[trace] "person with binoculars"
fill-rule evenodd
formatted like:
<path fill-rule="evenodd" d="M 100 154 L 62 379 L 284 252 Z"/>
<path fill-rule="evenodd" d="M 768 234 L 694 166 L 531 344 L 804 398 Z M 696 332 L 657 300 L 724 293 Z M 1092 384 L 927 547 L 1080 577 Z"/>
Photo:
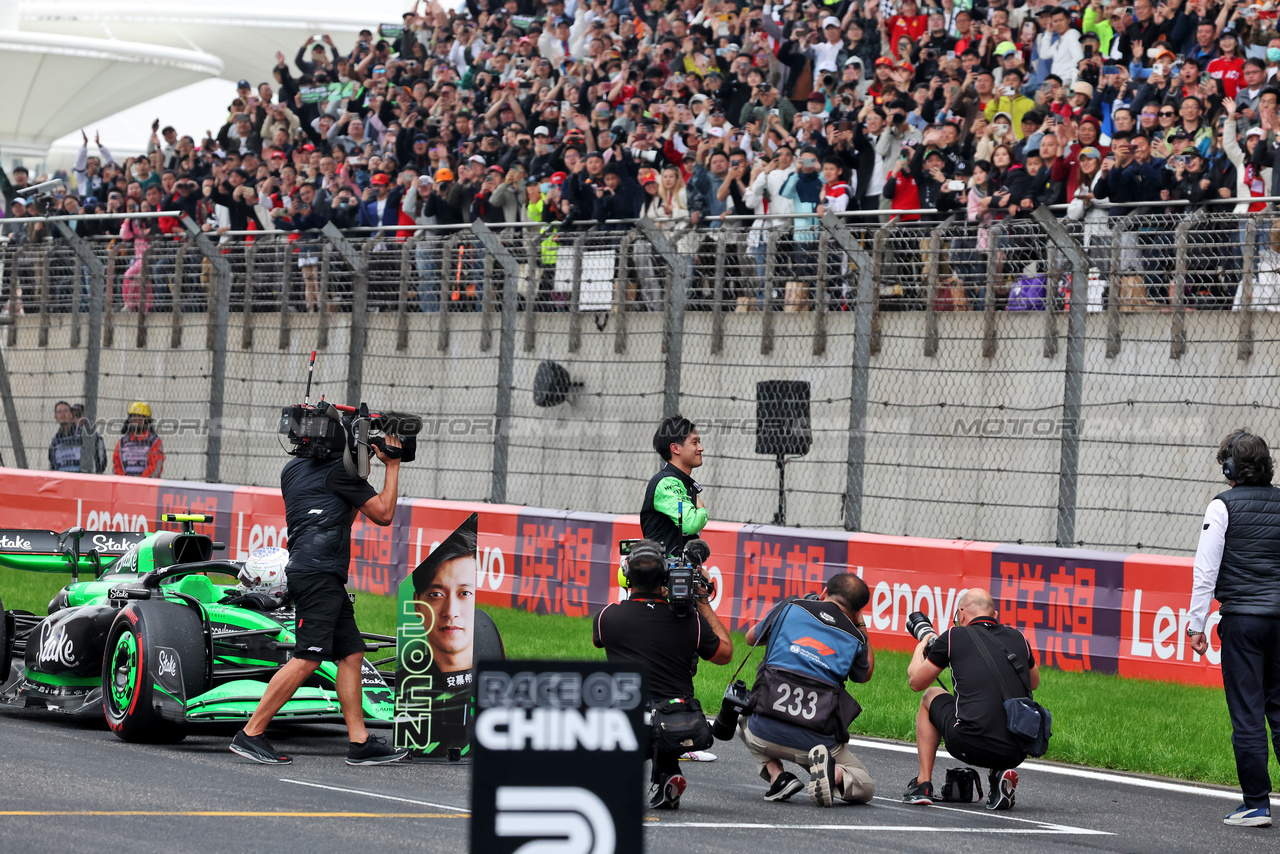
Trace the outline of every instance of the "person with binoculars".
<path fill-rule="evenodd" d="M 954 618 L 954 626 L 939 636 L 926 615 L 917 612 L 908 617 L 908 630 L 919 641 L 907 670 L 911 690 L 923 693 L 915 724 L 920 773 L 908 785 L 902 801 L 909 804 L 930 805 L 937 799 L 931 779 L 937 750 L 941 742 L 952 756 L 968 765 L 989 769 L 987 809 L 1011 809 L 1018 778 L 1015 769 L 1030 755 L 1043 755 L 1049 733 L 1049 714 L 1031 700 L 1031 692 L 1039 686 L 1040 675 L 1033 651 L 1020 631 L 999 623 L 992 595 L 982 588 L 970 588 L 960 596 Z M 1029 713 L 1035 718 L 1031 724 L 1041 726 L 1038 746 L 1019 736 L 1016 729 Z M 954 695 L 937 686 L 929 687 L 948 666 L 953 670 Z"/>
<path fill-rule="evenodd" d="M 811 775 L 807 790 L 815 805 L 829 808 L 837 799 L 862 805 L 871 801 L 876 789 L 867 769 L 847 747 L 849 725 L 862 709 L 844 687 L 846 679 L 862 684 L 870 680 L 875 664 L 862 613 L 870 598 L 867 586 L 856 574 L 838 573 L 829 579 L 820 596 L 790 597 L 777 604 L 745 637 L 749 645 L 765 644 L 765 653 L 750 692 L 741 680 L 734 680 L 726 690 L 724 702 L 712 728 L 716 738 L 730 740 L 735 730 L 757 763 L 760 776 L 770 784 L 764 800 L 785 801 L 806 786 L 782 764 L 788 761 L 807 768 Z"/>

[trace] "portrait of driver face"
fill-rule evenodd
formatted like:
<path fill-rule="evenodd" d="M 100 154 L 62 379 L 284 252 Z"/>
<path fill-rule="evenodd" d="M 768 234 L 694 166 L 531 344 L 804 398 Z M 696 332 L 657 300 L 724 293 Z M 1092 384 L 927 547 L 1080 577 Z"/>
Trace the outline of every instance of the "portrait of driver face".
<path fill-rule="evenodd" d="M 427 630 L 427 638 L 432 651 L 435 669 L 445 673 L 470 670 L 473 660 L 475 609 L 475 585 L 477 566 L 474 554 L 444 560 L 429 581 L 416 589 L 414 607 Z"/>

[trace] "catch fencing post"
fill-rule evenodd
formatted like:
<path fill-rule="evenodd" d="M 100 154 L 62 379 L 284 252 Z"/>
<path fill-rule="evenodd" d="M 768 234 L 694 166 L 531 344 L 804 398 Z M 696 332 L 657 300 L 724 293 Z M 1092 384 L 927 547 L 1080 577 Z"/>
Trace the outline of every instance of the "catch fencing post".
<path fill-rule="evenodd" d="M 1123 262 L 1126 256 L 1139 257 L 1138 248 L 1138 236 L 1134 229 L 1139 220 L 1139 213 L 1135 210 L 1124 216 L 1110 221 L 1112 234 L 1110 249 L 1110 263 L 1108 273 L 1108 294 L 1107 309 L 1108 321 L 1106 343 L 1106 358 L 1111 359 L 1120 353 L 1122 337 L 1120 320 L 1122 281 L 1126 276 L 1123 271 Z M 1126 247 L 1126 242 L 1130 242 L 1130 246 Z M 1125 253 L 1126 248 L 1132 251 Z"/>
<path fill-rule="evenodd" d="M 648 217 L 638 220 L 637 226 L 654 249 L 666 262 L 672 270 L 672 290 L 668 306 L 668 321 L 665 328 L 665 357 L 663 417 L 675 415 L 679 410 L 682 356 L 683 321 L 692 271 L 692 259 L 679 253 L 668 239 Z"/>
<path fill-rule="evenodd" d="M 1072 267 L 1063 399 L 1063 418 L 1061 427 L 1059 487 L 1056 546 L 1069 549 L 1076 545 L 1075 520 L 1077 505 L 1077 491 L 1084 368 L 1084 357 L 1088 291 L 1089 259 L 1083 248 L 1077 244 L 1053 215 L 1043 208 L 1033 210 L 1033 218 L 1042 226 L 1057 249 L 1069 258 Z M 1050 296 L 1050 285 L 1046 282 L 1046 297 Z"/>
<path fill-rule="evenodd" d="M 519 264 L 494 231 L 482 219 L 472 222 L 472 231 L 491 257 L 501 266 L 504 277 L 502 298 L 497 387 L 496 392 L 493 458 L 490 499 L 493 504 L 506 503 L 509 450 L 509 427 L 512 401 L 519 277 Z"/>
<path fill-rule="evenodd" d="M 942 240 L 943 233 L 961 217 L 957 211 L 930 230 L 926 260 L 925 329 L 923 347 L 923 352 L 926 357 L 935 357 L 938 350 L 939 340 L 937 308 L 937 292 L 939 284 Z"/>
<path fill-rule="evenodd" d="M 1248 216 L 1245 221 L 1245 233 L 1242 263 L 1242 274 L 1240 288 L 1240 326 L 1237 350 L 1237 360 L 1248 360 L 1253 353 L 1254 343 L 1254 313 L 1253 302 L 1257 252 L 1258 222 L 1256 217 Z"/>
<path fill-rule="evenodd" d="M 195 245 L 205 259 L 209 261 L 212 269 L 209 302 L 210 326 L 207 344 L 211 350 L 210 381 L 209 423 L 204 481 L 211 483 L 220 482 L 221 439 L 226 377 L 226 359 L 232 272 L 230 263 L 211 240 L 186 214 L 179 217 L 183 225 L 194 238 Z"/>
<path fill-rule="evenodd" d="M 1206 218 L 1203 210 L 1194 210 L 1185 219 L 1180 222 L 1175 231 L 1176 248 L 1174 273 L 1170 301 L 1173 311 L 1170 338 L 1170 359 L 1179 359 L 1185 354 L 1187 345 L 1184 310 L 1185 294 L 1188 278 L 1189 235 L 1192 229 L 1202 225 Z"/>
<path fill-rule="evenodd" d="M 332 222 L 327 222 L 321 231 L 327 239 L 342 256 L 353 272 L 352 285 L 351 326 L 349 345 L 346 399 L 348 405 L 359 405 L 363 370 L 363 360 L 367 335 L 367 305 L 369 284 L 367 255 L 355 248 Z"/>
<path fill-rule="evenodd" d="M 83 402 L 85 423 L 91 427 L 82 434 L 81 463 L 81 473 L 96 473 L 96 443 L 98 434 L 92 429 L 96 422 L 102 338 L 102 327 L 106 281 L 106 265 L 94 254 L 91 245 L 80 238 L 65 221 L 53 220 L 54 225 L 89 273 L 89 313 L 83 387 Z M 10 397 L 7 387 L 4 391 L 6 398 Z"/>
<path fill-rule="evenodd" d="M 862 525 L 862 506 L 865 454 L 867 399 L 870 367 L 875 286 L 873 278 L 873 260 L 839 219 L 832 212 L 826 212 L 821 219 L 822 225 L 856 268 L 857 272 L 855 311 L 855 329 L 846 467 L 846 485 L 843 502 L 844 529 L 858 532 Z"/>
<path fill-rule="evenodd" d="M 0 394 L 11 440 L 13 445 L 16 468 L 28 468 L 28 464 L 25 449 L 21 436 L 20 424 L 12 391 L 9 374 L 4 356 L 3 348 L 0 348 Z M 10 314 L 9 323 L 12 324 L 14 315 Z M 14 327 L 10 325 L 10 333 Z"/>

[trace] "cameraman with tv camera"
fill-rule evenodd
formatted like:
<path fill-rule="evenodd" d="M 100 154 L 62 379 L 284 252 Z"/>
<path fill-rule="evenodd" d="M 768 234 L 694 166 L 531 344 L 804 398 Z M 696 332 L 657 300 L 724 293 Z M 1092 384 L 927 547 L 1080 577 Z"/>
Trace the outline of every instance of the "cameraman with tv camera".
<path fill-rule="evenodd" d="M 907 804 L 930 805 L 937 799 L 931 779 L 939 742 L 943 742 L 951 755 L 968 765 L 989 769 L 987 809 L 1004 810 L 1013 808 L 1018 777 L 1014 769 L 1029 756 L 1028 744 L 1009 729 L 1014 719 L 1009 706 L 1031 707 L 1047 719 L 1048 713 L 1031 701 L 1031 692 L 1040 685 L 1040 673 L 1031 648 L 1021 631 L 999 624 L 992 595 L 982 588 L 970 588 L 961 595 L 954 618 L 954 626 L 939 636 L 925 614 L 917 612 L 908 616 L 907 630 L 919 640 L 906 674 L 912 691 L 923 692 L 915 728 L 920 772 L 909 784 L 902 800 Z M 952 670 L 954 694 L 931 684 L 949 666 Z M 1030 755 L 1042 755 L 1048 742 L 1047 720 L 1040 734 L 1043 746 Z"/>
<path fill-rule="evenodd" d="M 322 400 L 318 406 L 285 407 L 280 428 L 294 444 L 290 453 L 296 457 L 282 469 L 281 486 L 289 535 L 289 558 L 286 570 L 288 589 L 296 609 L 295 654 L 275 673 L 250 719 L 231 741 L 230 751 L 261 764 L 291 764 L 292 758 L 276 750 L 264 736 L 271 719 L 325 661 L 337 661 L 336 689 L 349 737 L 347 765 L 380 765 L 402 760 L 409 752 L 392 747 L 385 738 L 371 735 L 366 728 L 362 703 L 362 671 L 366 644 L 355 622 L 353 602 L 345 587 L 349 572 L 352 524 L 358 512 L 377 525 L 390 526 L 395 516 L 400 460 L 412 461 L 417 437 L 411 435 L 405 442 L 364 405 L 344 418 L 340 409 Z M 384 484 L 380 493 L 367 482 L 371 449 L 385 466 Z M 370 438 L 369 431 L 385 427 L 387 435 Z"/>
<path fill-rule="evenodd" d="M 694 696 L 693 678 L 699 658 L 721 666 L 732 661 L 733 641 L 708 603 L 715 590 L 701 565 L 709 553 L 705 543 L 695 539 L 682 549 L 679 557 L 669 557 L 660 543 L 647 539 L 622 544 L 629 552 L 623 566 L 624 583 L 631 588 L 630 598 L 602 609 L 593 621 L 593 644 L 605 650 L 607 660 L 640 660 L 648 663 L 647 698 L 651 725 L 652 785 L 650 808 L 677 810 L 687 782 L 679 770 L 679 756 L 687 751 L 707 749 L 713 740 L 703 711 Z"/>
<path fill-rule="evenodd" d="M 778 603 L 745 637 L 749 645 L 766 644 L 766 650 L 750 694 L 741 680 L 731 682 L 712 730 L 719 740 L 732 739 L 735 729 L 757 763 L 760 776 L 770 784 L 763 799 L 783 802 L 804 788 L 804 784 L 781 764 L 786 760 L 807 768 L 812 776 L 807 791 L 817 807 L 831 807 L 837 798 L 849 803 L 868 804 L 876 791 L 867 769 L 847 747 L 848 727 L 862 709 L 844 687 L 846 679 L 865 684 L 874 671 L 874 658 L 862 613 L 870 598 L 866 584 L 854 574 L 840 572 L 830 578 L 819 596 L 790 597 Z M 751 715 L 739 725 L 736 720 L 742 713 Z"/>

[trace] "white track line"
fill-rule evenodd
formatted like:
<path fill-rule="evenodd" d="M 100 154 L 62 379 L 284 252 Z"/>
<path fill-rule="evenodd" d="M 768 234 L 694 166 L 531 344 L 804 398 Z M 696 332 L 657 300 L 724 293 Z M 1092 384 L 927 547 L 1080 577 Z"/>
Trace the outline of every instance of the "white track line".
<path fill-rule="evenodd" d="M 470 809 L 421 800 L 411 799 L 350 788 L 339 787 L 292 779 L 280 778 L 280 782 L 345 793 L 417 805 L 428 806 L 460 813 L 469 813 Z"/>
<path fill-rule="evenodd" d="M 1003 828 L 935 827 L 912 825 L 844 825 L 822 824 L 779 824 L 715 822 L 650 822 L 645 824 L 645 828 L 691 828 L 733 830 L 737 829 L 754 830 L 780 830 L 785 831 L 808 830 L 877 832 L 930 833 L 942 833 L 1042 835 L 1114 835 L 1103 831 L 1057 825 L 1047 825 L 1041 828 Z"/>
<path fill-rule="evenodd" d="M 1048 764 L 1032 761 L 1019 765 L 1019 770 L 1026 769 L 1045 773 L 1178 793 L 1199 795 L 1239 802 L 1243 799 L 1239 792 L 1190 784 L 1143 778 L 1076 767 Z M 848 743 L 852 746 L 916 755 L 915 746 L 851 738 Z M 1271 799 L 1272 803 L 1280 804 L 1280 794 L 1272 794 Z M 950 756 L 945 750 L 939 749 L 939 756 Z"/>

